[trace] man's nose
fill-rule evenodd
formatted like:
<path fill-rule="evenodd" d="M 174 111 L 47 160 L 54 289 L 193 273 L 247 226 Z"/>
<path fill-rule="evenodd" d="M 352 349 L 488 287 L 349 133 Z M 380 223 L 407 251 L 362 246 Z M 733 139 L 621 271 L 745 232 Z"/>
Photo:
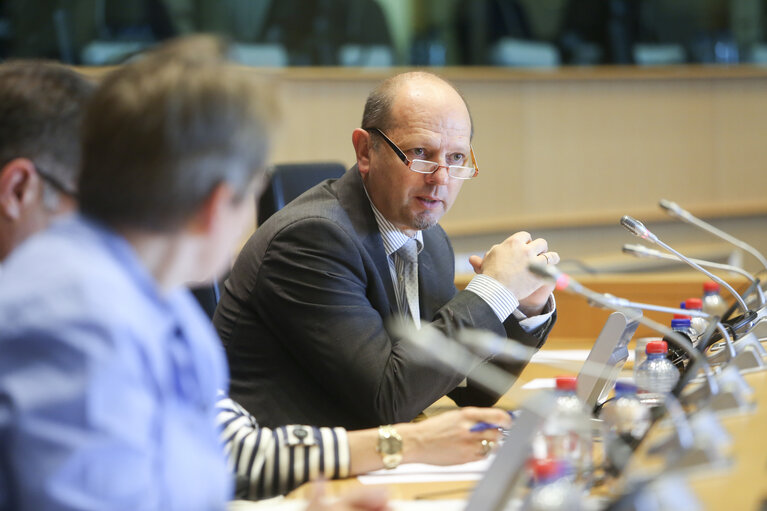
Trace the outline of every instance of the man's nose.
<path fill-rule="evenodd" d="M 448 171 L 448 165 L 441 165 L 432 173 L 426 175 L 427 179 L 427 182 L 438 185 L 446 185 L 449 181 L 450 177 Z"/>

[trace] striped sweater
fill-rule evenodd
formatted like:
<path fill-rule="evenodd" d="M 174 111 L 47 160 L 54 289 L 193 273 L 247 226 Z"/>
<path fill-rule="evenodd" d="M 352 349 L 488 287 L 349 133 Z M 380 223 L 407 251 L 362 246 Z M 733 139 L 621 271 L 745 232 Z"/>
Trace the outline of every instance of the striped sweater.
<path fill-rule="evenodd" d="M 217 403 L 217 424 L 220 430 L 220 437 L 229 461 L 228 465 L 236 478 L 235 498 L 255 500 L 286 494 L 306 481 L 318 479 L 335 479 L 348 477 L 350 464 L 349 448 L 346 431 L 342 428 L 336 428 L 289 425 L 272 429 L 259 427 L 255 418 L 237 403 L 228 398 L 221 398 Z"/>

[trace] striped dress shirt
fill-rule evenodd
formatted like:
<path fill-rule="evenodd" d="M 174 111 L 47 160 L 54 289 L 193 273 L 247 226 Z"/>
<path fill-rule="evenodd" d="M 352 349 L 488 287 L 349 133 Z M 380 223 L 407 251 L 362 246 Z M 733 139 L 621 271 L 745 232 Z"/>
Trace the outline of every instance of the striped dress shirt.
<path fill-rule="evenodd" d="M 319 479 L 336 479 L 349 477 L 350 455 L 346 430 L 342 428 L 317 427 L 297 425 L 280 426 L 274 429 L 260 427 L 254 417 L 237 403 L 223 396 L 217 403 L 217 422 L 220 432 L 220 438 L 228 458 L 229 468 L 236 477 L 235 498 L 257 500 L 285 494 L 307 481 Z"/>
<path fill-rule="evenodd" d="M 524 330 L 531 331 L 546 322 L 553 312 L 555 305 L 553 294 L 550 298 L 542 314 L 529 318 L 518 309 L 519 301 L 505 286 L 495 279 L 487 275 L 479 274 L 474 276 L 465 289 L 477 295 L 487 303 L 502 323 L 513 313 Z M 398 229 L 384 217 L 367 195 L 380 232 L 389 267 L 390 274 L 398 301 L 404 294 L 400 288 L 401 284 L 397 276 L 395 259 L 397 250 L 411 238 Z M 422 231 L 418 230 L 413 238 L 416 242 L 419 254 L 423 248 L 423 238 Z M 403 310 L 403 304 L 398 303 L 399 310 Z"/>

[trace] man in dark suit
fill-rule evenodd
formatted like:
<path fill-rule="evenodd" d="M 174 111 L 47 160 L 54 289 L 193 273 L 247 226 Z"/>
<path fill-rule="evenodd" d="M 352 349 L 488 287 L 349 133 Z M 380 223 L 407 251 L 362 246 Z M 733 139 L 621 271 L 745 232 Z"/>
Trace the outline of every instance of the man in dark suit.
<path fill-rule="evenodd" d="M 464 181 L 478 174 L 471 144 L 472 122 L 465 102 L 451 85 L 432 74 L 418 72 L 398 75 L 382 83 L 367 99 L 362 127 L 352 132 L 357 164 L 340 179 L 319 184 L 270 218 L 249 240 L 235 264 L 213 321 L 226 347 L 231 370 L 230 395 L 256 415 L 264 426 L 295 423 L 361 428 L 409 420 L 446 393 L 460 405 L 492 406 L 500 396 L 476 385 L 470 375 L 449 371 L 426 364 L 411 345 L 390 332 L 392 318 L 401 315 L 417 325 L 426 320 L 449 336 L 466 327 L 486 329 L 536 348 L 542 345 L 555 319 L 551 288 L 526 271 L 529 261 L 556 264 L 560 257 L 548 249 L 546 241 L 520 231 L 492 248 L 482 258 L 474 256 L 471 261 L 477 274 L 465 291 L 457 292 L 454 283 L 454 256 L 449 240 L 437 222 L 452 205 Z M 517 375 L 524 364 L 494 363 Z"/>

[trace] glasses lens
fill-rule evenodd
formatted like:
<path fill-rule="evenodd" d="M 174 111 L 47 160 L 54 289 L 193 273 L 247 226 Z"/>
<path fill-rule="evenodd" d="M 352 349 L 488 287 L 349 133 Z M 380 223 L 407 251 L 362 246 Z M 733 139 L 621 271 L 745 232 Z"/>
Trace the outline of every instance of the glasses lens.
<path fill-rule="evenodd" d="M 428 161 L 415 159 L 411 161 L 410 170 L 421 173 L 431 173 L 435 171 L 439 166 L 437 163 Z"/>
<path fill-rule="evenodd" d="M 459 166 L 449 166 L 449 174 L 456 178 L 465 179 L 473 178 L 476 172 L 475 168 L 471 167 Z"/>

